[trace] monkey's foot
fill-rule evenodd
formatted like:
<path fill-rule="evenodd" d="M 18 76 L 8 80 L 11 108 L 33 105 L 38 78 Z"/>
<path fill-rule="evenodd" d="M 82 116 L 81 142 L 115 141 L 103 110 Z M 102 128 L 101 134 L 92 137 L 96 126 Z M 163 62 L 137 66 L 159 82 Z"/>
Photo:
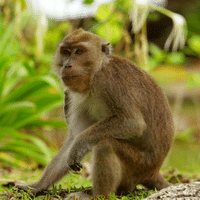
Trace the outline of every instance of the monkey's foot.
<path fill-rule="evenodd" d="M 14 191 L 16 187 L 17 190 L 22 190 L 27 192 L 33 195 L 34 195 L 38 192 L 40 191 L 38 190 L 37 190 L 35 186 L 33 185 L 35 184 L 22 185 L 18 184 L 20 185 L 16 185 L 14 188 Z"/>
<path fill-rule="evenodd" d="M 88 200 L 92 197 L 91 196 L 82 192 L 77 192 L 69 194 L 67 198 L 64 199 L 67 200 L 77 200 L 75 199 L 84 200 Z"/>

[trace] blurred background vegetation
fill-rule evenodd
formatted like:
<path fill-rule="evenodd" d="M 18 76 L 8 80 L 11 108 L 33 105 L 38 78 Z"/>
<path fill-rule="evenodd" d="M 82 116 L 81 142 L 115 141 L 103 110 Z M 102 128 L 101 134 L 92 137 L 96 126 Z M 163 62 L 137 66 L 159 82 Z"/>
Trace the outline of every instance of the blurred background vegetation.
<path fill-rule="evenodd" d="M 80 27 L 94 32 L 112 43 L 114 53 L 128 58 L 135 61 L 134 48 L 133 44 L 135 39 L 134 35 L 131 30 L 132 24 L 128 14 L 129 8 L 128 0 L 117 0 L 110 4 L 102 5 L 93 17 L 87 17 L 79 19 L 67 19 L 63 21 L 48 19 L 44 15 L 34 16 L 28 8 L 24 0 L 0 0 L 0 110 L 0 167 L 9 167 L 26 168 L 33 169 L 38 167 L 47 165 L 48 163 L 62 145 L 67 132 L 67 126 L 65 122 L 63 113 L 64 93 L 60 80 L 53 74 L 53 60 L 56 47 L 65 35 Z M 147 34 L 149 45 L 149 65 L 146 70 L 154 77 L 163 88 L 168 97 L 174 115 L 174 119 L 176 126 L 176 132 L 174 144 L 170 153 L 164 164 L 163 169 L 167 169 L 176 168 L 182 171 L 196 172 L 200 172 L 200 89 L 200 2 L 197 0 L 169 0 L 167 8 L 184 16 L 188 24 L 188 35 L 186 45 L 183 50 L 176 52 L 171 51 L 167 52 L 162 50 L 165 42 L 172 28 L 172 21 L 165 16 L 156 12 L 150 12 L 147 21 Z M 94 1 L 85 1 L 87 5 Z"/>

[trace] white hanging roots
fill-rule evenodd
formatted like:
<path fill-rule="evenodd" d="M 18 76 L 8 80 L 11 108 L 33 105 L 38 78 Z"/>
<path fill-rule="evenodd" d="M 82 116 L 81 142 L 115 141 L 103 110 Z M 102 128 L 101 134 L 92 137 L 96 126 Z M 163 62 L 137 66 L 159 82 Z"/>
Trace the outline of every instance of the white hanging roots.
<path fill-rule="evenodd" d="M 185 19 L 182 15 L 178 14 L 177 14 L 162 7 L 157 6 L 153 3 L 147 0 L 134 0 L 133 3 L 133 7 L 130 13 L 130 17 L 132 21 L 132 30 L 134 33 L 138 33 L 140 31 L 144 24 L 147 19 L 150 10 L 155 10 L 171 18 L 173 22 L 173 27 L 171 32 L 169 36 L 166 41 L 164 48 L 165 50 L 169 50 L 169 49 L 172 44 L 172 50 L 176 52 L 179 48 L 182 49 L 184 48 L 187 36 L 187 24 Z"/>

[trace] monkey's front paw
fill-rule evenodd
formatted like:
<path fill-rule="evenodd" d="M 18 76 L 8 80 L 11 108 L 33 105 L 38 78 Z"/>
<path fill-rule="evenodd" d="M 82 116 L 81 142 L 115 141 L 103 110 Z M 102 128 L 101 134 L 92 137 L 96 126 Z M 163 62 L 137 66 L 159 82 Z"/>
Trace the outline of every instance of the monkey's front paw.
<path fill-rule="evenodd" d="M 80 153 L 75 150 L 73 150 L 72 148 L 71 153 L 67 159 L 68 166 L 74 171 L 80 171 L 82 167 L 81 163 L 80 165 L 81 158 Z"/>
<path fill-rule="evenodd" d="M 78 163 L 74 163 L 73 165 L 69 165 L 70 168 L 74 171 L 80 171 L 81 169 L 82 168 L 83 168 L 82 164 Z"/>

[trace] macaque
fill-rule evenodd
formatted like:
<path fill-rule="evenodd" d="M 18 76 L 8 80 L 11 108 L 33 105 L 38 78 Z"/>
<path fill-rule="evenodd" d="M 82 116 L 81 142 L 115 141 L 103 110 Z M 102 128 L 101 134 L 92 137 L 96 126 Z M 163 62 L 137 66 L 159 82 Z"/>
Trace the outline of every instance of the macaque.
<path fill-rule="evenodd" d="M 159 172 L 160 167 L 168 153 L 173 140 L 174 129 L 174 125 L 170 108 L 168 101 L 161 88 L 152 77 L 143 70 L 130 61 L 112 54 L 110 48 L 110 44 L 105 42 L 101 37 L 81 29 L 79 29 L 74 32 L 66 36 L 59 46 L 56 55 L 56 67 L 60 72 L 60 76 L 66 88 L 65 97 L 65 105 L 64 109 L 69 129 L 68 137 L 64 145 L 59 152 L 52 160 L 46 168 L 41 178 L 37 182 L 26 185 L 17 185 L 16 187 L 20 189 L 26 190 L 31 186 L 33 194 L 45 190 L 58 181 L 71 170 L 78 171 L 83 167 L 80 163 L 83 157 L 93 149 L 92 168 L 93 196 L 102 195 L 108 197 L 110 193 L 122 194 L 124 192 L 133 191 L 137 184 L 141 184 L 151 189 L 155 189 L 159 190 L 170 185 Z M 77 193 L 72 193 L 68 198 L 74 198 L 74 194 L 81 199 L 88 199 L 92 197 L 81 192 Z"/>

